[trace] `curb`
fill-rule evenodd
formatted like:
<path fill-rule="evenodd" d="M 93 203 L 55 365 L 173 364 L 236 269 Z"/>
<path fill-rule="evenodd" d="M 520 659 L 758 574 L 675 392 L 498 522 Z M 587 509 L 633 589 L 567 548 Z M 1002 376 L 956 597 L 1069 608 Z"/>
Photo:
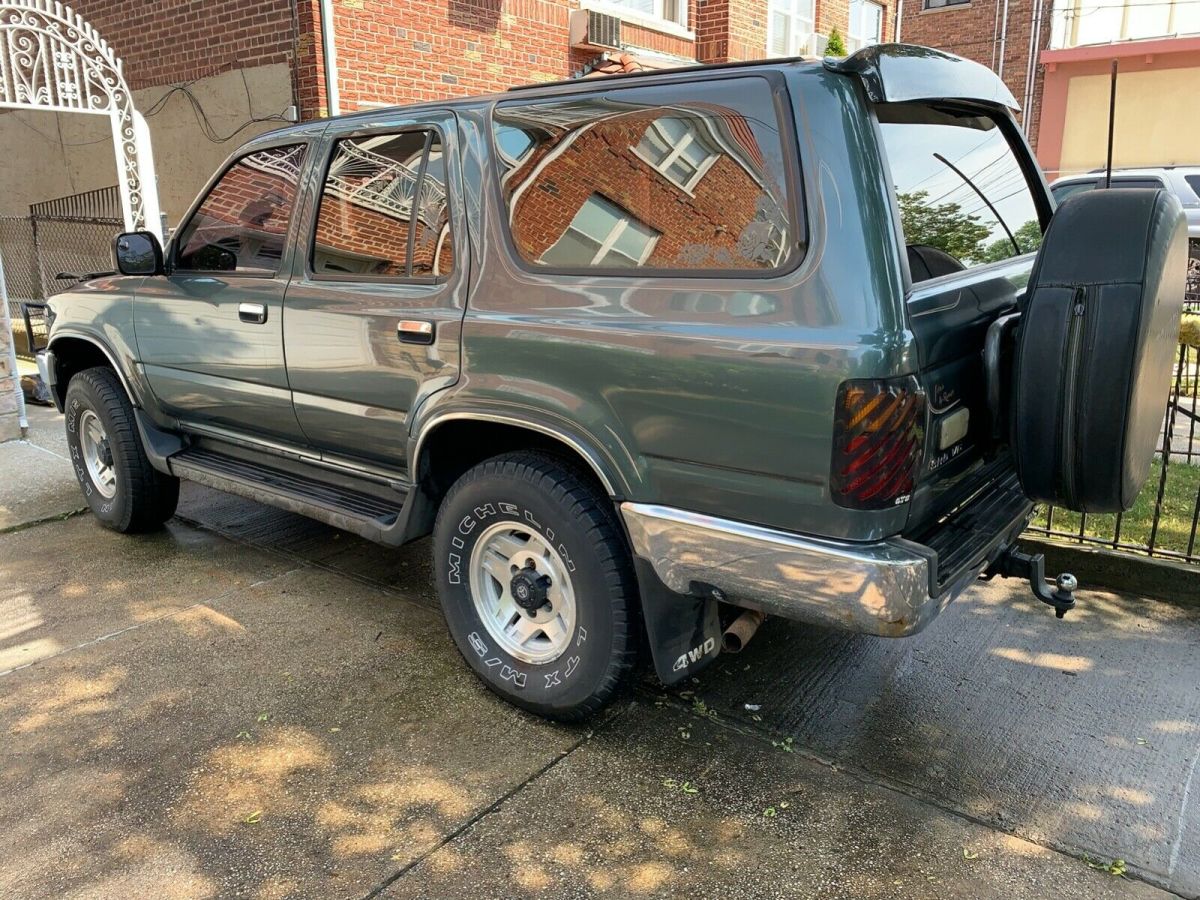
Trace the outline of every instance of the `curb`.
<path fill-rule="evenodd" d="M 1102 588 L 1151 598 L 1182 606 L 1200 607 L 1200 566 L 1115 552 L 1110 550 L 1071 545 L 1024 536 L 1018 540 L 1022 548 L 1045 554 L 1047 575 L 1052 576 L 1064 570 L 1078 577 L 1083 593 L 1092 588 Z"/>

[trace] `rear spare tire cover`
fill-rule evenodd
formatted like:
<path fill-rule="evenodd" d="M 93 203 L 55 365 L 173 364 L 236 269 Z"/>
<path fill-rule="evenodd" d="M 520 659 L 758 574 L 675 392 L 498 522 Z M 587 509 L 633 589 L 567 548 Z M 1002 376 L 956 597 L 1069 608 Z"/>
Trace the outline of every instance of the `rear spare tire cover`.
<path fill-rule="evenodd" d="M 1114 512 L 1129 509 L 1146 480 L 1161 427 L 1170 384 L 1184 293 L 1187 253 L 1185 219 L 1179 199 L 1163 190 L 1117 189 L 1073 194 L 1057 209 L 1046 232 L 1027 288 L 1017 335 L 1011 421 L 1014 459 L 1024 491 L 1033 499 L 1087 512 Z"/>

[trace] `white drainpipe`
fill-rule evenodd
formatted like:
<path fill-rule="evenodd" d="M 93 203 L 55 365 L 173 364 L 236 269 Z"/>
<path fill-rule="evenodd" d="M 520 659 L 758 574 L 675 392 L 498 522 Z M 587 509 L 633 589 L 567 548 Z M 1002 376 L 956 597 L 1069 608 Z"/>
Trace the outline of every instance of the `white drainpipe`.
<path fill-rule="evenodd" d="M 1004 0 L 1003 5 L 1002 18 L 999 48 L 999 57 L 997 71 L 998 76 L 1003 79 L 1006 48 L 1006 38 L 1008 19 L 1008 0 Z"/>
<path fill-rule="evenodd" d="M 1036 96 L 1036 85 L 1038 58 L 1040 53 L 1041 35 L 1045 6 L 1045 0 L 1037 0 L 1037 13 L 1033 51 L 1031 61 L 1031 67 L 1030 88 L 1027 109 L 1031 107 Z M 1024 115 L 1028 116 L 1028 112 Z"/>
<path fill-rule="evenodd" d="M 340 115 L 340 99 L 338 87 L 338 75 L 336 51 L 336 40 L 332 0 L 320 0 L 320 19 L 322 38 L 323 59 L 328 112 L 330 116 Z"/>
<path fill-rule="evenodd" d="M 1022 128 L 1028 138 L 1028 113 L 1032 90 L 1036 40 L 1036 27 L 1038 20 L 1041 0 L 1034 0 L 1031 10 L 1030 31 L 1024 93 L 1023 97 L 1021 115 Z"/>
<path fill-rule="evenodd" d="M 894 34 L 894 40 L 897 44 L 901 42 L 901 27 L 904 4 L 903 0 L 898 0 L 896 10 L 896 16 Z"/>

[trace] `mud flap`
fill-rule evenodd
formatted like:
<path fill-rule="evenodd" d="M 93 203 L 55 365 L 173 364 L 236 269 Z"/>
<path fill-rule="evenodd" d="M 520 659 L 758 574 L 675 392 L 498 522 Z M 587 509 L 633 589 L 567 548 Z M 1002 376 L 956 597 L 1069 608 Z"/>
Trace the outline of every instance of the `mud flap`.
<path fill-rule="evenodd" d="M 656 672 L 662 682 L 669 686 L 697 673 L 716 660 L 721 650 L 721 634 L 717 601 L 676 594 L 663 584 L 649 563 L 639 558 L 635 558 L 645 623 Z"/>

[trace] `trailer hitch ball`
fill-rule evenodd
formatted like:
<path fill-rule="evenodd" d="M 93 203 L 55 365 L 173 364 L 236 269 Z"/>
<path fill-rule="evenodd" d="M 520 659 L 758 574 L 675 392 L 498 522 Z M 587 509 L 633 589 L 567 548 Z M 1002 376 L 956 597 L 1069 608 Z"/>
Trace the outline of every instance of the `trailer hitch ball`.
<path fill-rule="evenodd" d="M 1074 608 L 1076 604 L 1074 593 L 1078 588 L 1078 580 L 1073 574 L 1065 573 L 1057 575 L 1052 588 L 1045 575 L 1045 557 L 1039 553 L 1025 553 L 1013 546 L 999 558 L 988 570 L 984 577 L 989 579 L 997 574 L 1003 577 L 1018 577 L 1027 579 L 1035 596 L 1044 603 L 1054 608 L 1056 617 L 1062 619 L 1066 612 Z"/>

